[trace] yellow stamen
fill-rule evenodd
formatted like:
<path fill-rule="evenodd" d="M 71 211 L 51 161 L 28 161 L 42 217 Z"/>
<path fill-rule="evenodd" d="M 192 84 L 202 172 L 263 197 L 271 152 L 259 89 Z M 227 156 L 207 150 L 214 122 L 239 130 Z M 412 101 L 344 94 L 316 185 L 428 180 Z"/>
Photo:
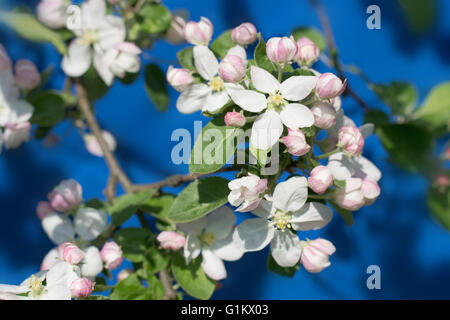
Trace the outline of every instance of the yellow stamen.
<path fill-rule="evenodd" d="M 272 218 L 271 221 L 272 219 L 275 228 L 284 232 L 287 229 L 291 228 L 290 219 L 291 219 L 291 215 L 282 211 L 278 210 Z"/>
<path fill-rule="evenodd" d="M 210 80 L 208 84 L 213 91 L 218 92 L 222 91 L 224 88 L 224 84 L 223 80 L 219 77 L 214 77 L 214 78 Z"/>
<path fill-rule="evenodd" d="M 215 235 L 213 233 L 203 232 L 199 237 L 200 241 L 208 245 L 211 245 L 215 240 Z"/>

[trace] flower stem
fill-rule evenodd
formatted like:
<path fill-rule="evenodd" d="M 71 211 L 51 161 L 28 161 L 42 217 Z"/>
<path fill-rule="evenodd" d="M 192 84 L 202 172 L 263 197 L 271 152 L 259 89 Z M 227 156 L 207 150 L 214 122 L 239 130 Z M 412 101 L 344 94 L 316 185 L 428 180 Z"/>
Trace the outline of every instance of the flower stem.
<path fill-rule="evenodd" d="M 340 152 L 340 151 L 339 147 L 338 149 L 336 149 L 330 152 L 323 154 L 319 156 L 317 156 L 317 159 L 322 159 L 327 158 L 332 155 L 338 152 Z"/>

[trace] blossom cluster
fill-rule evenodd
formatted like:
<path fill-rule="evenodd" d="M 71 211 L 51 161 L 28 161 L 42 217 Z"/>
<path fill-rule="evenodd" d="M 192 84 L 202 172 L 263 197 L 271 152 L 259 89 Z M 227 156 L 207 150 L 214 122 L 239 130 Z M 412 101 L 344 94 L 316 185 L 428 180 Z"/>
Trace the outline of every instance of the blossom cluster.
<path fill-rule="evenodd" d="M 280 146 L 289 159 L 277 174 L 270 176 L 262 174 L 264 165 L 258 162 L 259 169 L 241 171 L 236 179 L 229 182 L 229 204 L 239 212 L 252 212 L 256 217 L 242 222 L 235 227 L 236 217 L 231 208 L 222 207 L 202 218 L 186 224 L 179 224 L 178 228 L 187 237 L 183 250 L 187 263 L 201 254 L 203 258 L 202 266 L 206 274 L 216 281 L 227 277 L 223 261 L 236 261 L 246 252 L 263 250 L 269 243 L 272 257 L 280 267 L 294 267 L 301 264 L 310 272 L 319 272 L 330 265 L 329 258 L 336 250 L 330 241 L 319 238 L 312 240 L 299 238 L 298 231 L 319 230 L 332 220 L 333 212 L 327 203 L 345 210 L 354 211 L 373 203 L 380 194 L 379 182 L 381 174 L 377 167 L 362 155 L 365 140 L 373 130 L 373 125 L 367 124 L 358 128 L 352 120 L 344 115 L 340 95 L 346 90 L 346 82 L 329 72 L 321 73 L 311 67 L 320 58 L 320 50 L 312 40 L 304 37 L 295 40 L 293 36 L 270 38 L 265 44 L 253 23 L 244 23 L 230 31 L 232 44 L 219 63 L 218 55 L 210 45 L 213 33 L 213 25 L 209 19 L 202 17 L 199 22 L 189 21 L 184 28 L 184 35 L 187 42 L 193 45 L 193 69 L 168 67 L 167 80 L 180 94 L 176 104 L 179 111 L 185 114 L 201 111 L 204 115 L 222 119 L 228 127 L 251 128 L 249 151 L 257 158 L 259 152 L 269 155 L 273 148 Z M 248 56 L 248 46 L 258 39 L 265 48 L 265 57 L 261 58 L 261 50 L 252 58 Z M 285 180 L 283 173 L 289 167 L 292 175 Z M 318 156 L 314 155 L 319 151 L 324 154 Z"/>

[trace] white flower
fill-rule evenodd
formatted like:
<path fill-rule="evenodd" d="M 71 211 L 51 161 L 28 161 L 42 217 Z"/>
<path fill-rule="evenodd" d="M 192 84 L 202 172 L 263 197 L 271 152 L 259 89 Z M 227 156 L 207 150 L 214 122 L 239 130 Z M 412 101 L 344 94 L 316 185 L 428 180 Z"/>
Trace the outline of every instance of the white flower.
<path fill-rule="evenodd" d="M 184 247 L 184 256 L 187 262 L 197 258 L 201 253 L 203 258 L 202 267 L 205 273 L 211 278 L 215 280 L 220 280 L 226 278 L 227 273 L 224 264 L 222 260 L 233 261 L 240 259 L 245 251 L 233 240 L 233 229 L 236 219 L 236 217 L 233 212 L 229 207 L 221 207 L 201 219 L 188 223 L 178 225 L 180 229 L 186 234 L 186 243 Z"/>
<path fill-rule="evenodd" d="M 311 127 L 314 123 L 314 117 L 310 109 L 303 105 L 298 103 L 291 103 L 287 101 L 299 101 L 307 97 L 315 87 L 318 78 L 314 76 L 292 76 L 281 83 L 267 71 L 258 67 L 251 66 L 251 77 L 253 84 L 257 90 L 263 92 L 264 94 L 251 90 L 234 90 L 230 92 L 231 97 L 234 102 L 242 108 L 247 111 L 258 113 L 264 110 L 267 110 L 254 121 L 250 142 L 253 146 L 258 149 L 266 150 L 272 147 L 279 139 L 283 131 L 283 124 L 287 127 L 293 130 L 305 127 Z M 269 94 L 268 98 L 265 94 Z"/>
<path fill-rule="evenodd" d="M 349 178 L 356 177 L 362 178 L 368 177 L 372 179 L 376 182 L 380 180 L 382 175 L 380 170 L 369 160 L 362 156 L 350 156 L 344 152 L 340 152 L 330 156 L 328 162 L 327 166 L 336 180 L 345 180 Z"/>
<path fill-rule="evenodd" d="M 321 203 L 313 202 L 306 203 L 308 192 L 307 182 L 305 177 L 292 177 L 286 181 L 279 183 L 274 190 L 273 198 L 267 201 L 263 200 L 260 204 L 258 208 L 252 212 L 260 218 L 246 220 L 237 227 L 234 236 L 236 242 L 241 242 L 246 252 L 263 250 L 270 242 L 272 256 L 279 265 L 285 267 L 293 266 L 297 264 L 301 255 L 301 243 L 295 231 L 315 230 L 323 227 L 330 222 L 333 214 L 331 209 Z"/>
<path fill-rule="evenodd" d="M 18 89 L 14 84 L 14 79 L 11 70 L 6 70 L 0 73 L 0 126 L 4 127 L 6 124 L 13 125 L 17 125 L 28 121 L 31 117 L 34 109 L 29 103 L 24 100 L 19 100 L 19 93 Z"/>
<path fill-rule="evenodd" d="M 95 280 L 95 278 L 103 269 L 103 262 L 98 248 L 94 246 L 90 246 L 82 250 L 85 254 L 84 258 L 81 263 L 81 272 L 82 276 L 88 277 L 90 279 Z"/>
<path fill-rule="evenodd" d="M 219 111 L 229 100 L 229 92 L 231 92 L 239 86 L 231 83 L 226 83 L 218 74 L 219 68 L 219 64 L 213 52 L 207 46 L 195 46 L 193 50 L 194 62 L 196 68 L 198 72 L 209 84 L 194 84 L 180 95 L 176 104 L 178 111 L 185 114 L 193 113 L 201 110 L 213 113 Z"/>
<path fill-rule="evenodd" d="M 70 44 L 68 48 L 68 55 L 64 56 L 62 63 L 62 68 L 67 75 L 74 77 L 82 76 L 90 67 L 92 60 L 98 73 L 107 84 L 111 83 L 109 68 L 102 62 L 102 58 L 106 51 L 111 48 L 116 44 L 125 40 L 126 32 L 125 26 L 122 18 L 115 16 L 106 14 L 106 5 L 104 0 L 88 0 L 81 5 L 81 25 L 79 29 L 73 30 L 77 37 Z"/>
<path fill-rule="evenodd" d="M 228 196 L 228 201 L 232 206 L 239 207 L 236 211 L 243 212 L 251 211 L 257 207 L 262 200 L 262 196 L 260 196 L 266 188 L 267 184 L 267 179 L 262 179 L 256 175 L 249 173 L 248 176 L 232 180 L 228 184 L 229 189 L 231 190 Z"/>
<path fill-rule="evenodd" d="M 12 285 L 0 285 L 0 300 L 26 299 L 31 300 L 70 300 L 72 296 L 71 294 L 70 285 L 81 276 L 79 267 L 70 264 L 66 262 L 59 262 L 53 266 L 49 271 L 42 271 L 29 277 L 18 286 Z"/>

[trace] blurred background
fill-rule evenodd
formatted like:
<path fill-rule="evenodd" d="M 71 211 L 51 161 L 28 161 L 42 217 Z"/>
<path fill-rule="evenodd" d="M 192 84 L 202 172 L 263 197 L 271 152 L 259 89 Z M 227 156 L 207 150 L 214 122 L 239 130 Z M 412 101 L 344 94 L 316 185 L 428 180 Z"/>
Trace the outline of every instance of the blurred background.
<path fill-rule="evenodd" d="M 301 269 L 293 278 L 284 278 L 266 270 L 267 251 L 247 254 L 239 261 L 227 264 L 228 278 L 222 281 L 223 287 L 213 295 L 213 299 L 450 299 L 450 234 L 431 218 L 424 199 L 428 183 L 423 177 L 408 173 L 387 161 L 387 155 L 376 135 L 367 140 L 364 155 L 376 164 L 384 174 L 380 182 L 382 193 L 374 205 L 365 207 L 355 214 L 355 224 L 348 228 L 337 214 L 331 224 L 322 230 L 306 235 L 313 238 L 319 236 L 333 241 L 337 249 L 331 260 L 332 266 L 319 274 L 310 274 Z M 386 83 L 396 80 L 410 81 L 417 87 L 421 103 L 432 87 L 450 78 L 450 0 L 430 1 L 429 10 L 406 10 L 396 1 L 342 1 L 322 0 L 323 5 L 329 16 L 342 63 L 356 65 L 366 73 L 373 82 Z M 101 193 L 105 186 L 108 172 L 103 160 L 88 153 L 80 136 L 74 130 L 54 148 L 45 148 L 40 141 L 32 141 L 15 150 L 3 152 L 0 157 L 0 283 L 18 284 L 30 274 L 38 271 L 42 258 L 53 246 L 42 230 L 35 213 L 36 204 L 62 179 L 75 178 L 83 187 L 84 199 L 103 197 Z M 147 99 L 142 75 L 132 86 L 125 86 L 117 81 L 111 91 L 96 104 L 98 119 L 104 128 L 113 132 L 118 142 L 117 154 L 125 170 L 134 182 L 158 181 L 171 174 L 189 172 L 186 165 L 175 166 L 171 161 L 171 151 L 176 142 L 171 141 L 172 130 L 183 127 L 193 132 L 193 120 L 208 120 L 199 114 L 182 115 L 177 112 L 175 103 L 178 93 L 171 89 L 171 106 L 167 112 L 161 114 Z M 297 26 L 320 26 L 316 13 L 306 0 L 288 1 L 248 0 L 165 0 L 165 5 L 172 9 L 187 8 L 193 21 L 205 15 L 214 23 L 215 36 L 246 21 L 253 22 L 265 38 L 287 35 Z M 34 61 L 41 71 L 53 64 L 55 69 L 50 86 L 61 89 L 64 76 L 59 67 L 61 56 L 49 45 L 38 45 L 20 39 L 4 26 L 0 24 L 0 40 L 13 60 L 24 58 Z M 175 60 L 177 51 L 185 46 L 172 46 L 165 41 L 157 43 L 148 55 L 157 60 Z M 385 110 L 383 106 L 360 78 L 349 75 L 350 84 L 371 106 Z M 373 3 L 381 8 L 381 30 L 366 29 L 366 8 Z M 368 265 L 378 265 L 381 270 L 381 290 L 367 290 Z M 363 112 L 350 97 L 343 101 L 343 109 L 359 126 L 362 122 Z M 38 0 L 3 0 L 0 6 L 9 9 L 19 4 L 25 4 L 34 10 Z M 68 127 L 67 123 L 57 128 L 56 133 L 64 133 Z M 328 70 L 323 64 L 317 63 L 319 71 Z M 137 225 L 138 221 L 130 220 L 126 225 Z M 165 71 L 168 64 L 160 64 Z"/>

